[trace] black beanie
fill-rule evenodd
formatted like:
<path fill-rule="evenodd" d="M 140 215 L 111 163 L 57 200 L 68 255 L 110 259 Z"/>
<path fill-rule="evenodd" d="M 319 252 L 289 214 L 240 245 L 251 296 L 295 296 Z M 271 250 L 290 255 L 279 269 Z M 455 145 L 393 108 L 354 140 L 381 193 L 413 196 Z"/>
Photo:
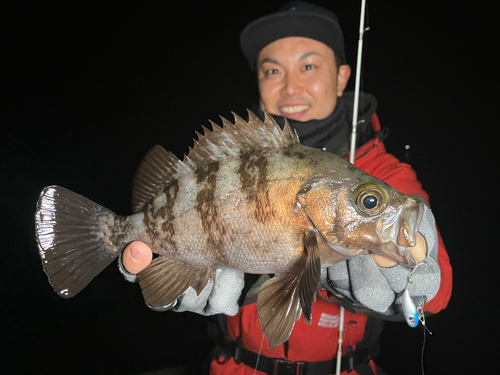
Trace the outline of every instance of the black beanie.
<path fill-rule="evenodd" d="M 328 10 L 316 5 L 299 1 L 292 1 L 279 9 L 277 12 L 260 18 L 247 25 L 241 33 L 240 38 L 240 46 L 252 69 L 256 70 L 256 62 L 259 52 L 267 45 L 279 39 L 290 37 L 303 37 L 313 39 L 321 42 L 330 47 L 340 60 L 342 65 L 346 63 L 343 34 L 335 14 Z"/>

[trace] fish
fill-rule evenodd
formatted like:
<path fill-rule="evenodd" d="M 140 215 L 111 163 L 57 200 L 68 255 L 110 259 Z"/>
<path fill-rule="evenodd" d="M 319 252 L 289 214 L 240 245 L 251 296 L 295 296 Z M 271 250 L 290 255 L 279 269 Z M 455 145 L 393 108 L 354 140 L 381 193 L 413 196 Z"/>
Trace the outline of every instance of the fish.
<path fill-rule="evenodd" d="M 234 123 L 221 116 L 222 127 L 211 121 L 212 131 L 202 125 L 203 134 L 196 132 L 197 139 L 182 160 L 158 145 L 150 149 L 135 174 L 132 195 L 132 215 L 121 216 L 83 196 L 55 184 L 42 189 L 35 212 L 36 239 L 43 268 L 54 290 L 64 299 L 75 296 L 122 253 L 124 248 L 133 241 L 142 241 L 150 247 L 155 255 L 150 265 L 137 275 L 145 302 L 152 309 L 168 306 L 191 286 L 199 294 L 210 280 L 215 281 L 216 269 L 235 269 L 246 273 L 275 275 L 261 286 L 257 296 L 257 310 L 262 329 L 272 348 L 279 346 L 289 338 L 295 323 L 303 315 L 306 322 L 311 322 L 313 304 L 320 281 L 321 269 L 353 257 L 373 253 L 388 257 L 408 267 L 413 267 L 411 249 L 416 243 L 417 229 L 423 214 L 423 203 L 368 174 L 342 158 L 326 151 L 302 145 L 297 134 L 286 121 L 282 129 L 266 111 L 264 121 L 248 110 L 248 122 L 233 112 Z"/>

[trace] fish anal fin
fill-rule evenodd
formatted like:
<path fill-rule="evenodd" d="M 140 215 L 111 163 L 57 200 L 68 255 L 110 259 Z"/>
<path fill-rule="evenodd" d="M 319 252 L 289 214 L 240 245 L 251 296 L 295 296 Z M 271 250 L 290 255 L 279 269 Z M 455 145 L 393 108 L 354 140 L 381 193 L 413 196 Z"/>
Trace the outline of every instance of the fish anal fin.
<path fill-rule="evenodd" d="M 306 261 L 299 285 L 299 290 L 300 302 L 305 319 L 309 323 L 311 323 L 312 317 L 312 305 L 315 300 L 317 290 L 319 285 L 321 273 L 321 263 L 319 253 L 318 243 L 316 233 L 313 231 L 309 231 L 304 233 L 304 248 L 307 255 Z"/>
<path fill-rule="evenodd" d="M 198 277 L 195 282 L 191 285 L 195 290 L 198 296 L 200 294 L 203 289 L 204 289 L 210 278 L 212 278 L 212 279 L 215 284 L 215 273 L 212 269 L 206 268 L 205 267 L 205 272 L 200 273 Z"/>
<path fill-rule="evenodd" d="M 258 315 L 263 332 L 268 339 L 270 344 L 270 348 L 276 348 L 288 339 L 293 329 L 295 322 L 300 318 L 301 312 L 299 297 L 297 290 L 300 278 L 296 273 L 289 272 L 275 277 L 265 282 L 262 286 L 257 297 L 257 309 Z"/>
<path fill-rule="evenodd" d="M 192 286 L 196 291 L 199 294 L 213 274 L 213 269 L 206 267 L 200 267 L 192 266 L 182 262 L 172 260 L 163 256 L 160 256 L 152 260 L 151 264 L 138 275 L 139 281 L 146 304 L 152 308 L 160 308 L 169 305 L 178 297 L 185 292 L 188 287 Z"/>

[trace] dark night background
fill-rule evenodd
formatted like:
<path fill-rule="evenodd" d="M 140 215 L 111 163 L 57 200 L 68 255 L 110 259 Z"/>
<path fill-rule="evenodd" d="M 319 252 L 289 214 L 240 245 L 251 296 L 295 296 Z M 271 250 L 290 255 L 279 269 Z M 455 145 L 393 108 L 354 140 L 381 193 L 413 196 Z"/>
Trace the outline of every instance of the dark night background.
<path fill-rule="evenodd" d="M 63 300 L 53 292 L 41 267 L 35 242 L 33 216 L 39 192 L 47 185 L 58 184 L 73 190 L 121 214 L 130 214 L 132 176 L 149 147 L 158 143 L 181 157 L 191 145 L 195 130 L 222 115 L 232 120 L 231 111 L 242 114 L 257 101 L 255 80 L 238 47 L 239 32 L 251 20 L 276 10 L 284 1 L 183 2 L 174 6 L 159 2 L 122 5 L 118 2 L 96 3 L 16 1 L 4 4 L 0 13 L 0 128 L 1 229 L 2 249 L 0 264 L 0 368 L 2 373 L 102 373 L 131 374 L 201 361 L 211 348 L 206 336 L 206 318 L 189 313 L 154 313 L 145 306 L 138 285 L 127 283 L 112 264 L 73 300 Z M 498 175 L 498 134 L 496 117 L 498 80 L 493 73 L 493 51 L 498 51 L 497 2 L 382 1 L 368 2 L 370 31 L 366 35 L 363 88 L 378 97 L 381 125 L 391 128 L 386 147 L 402 160 L 409 160 L 431 198 L 431 203 L 454 267 L 454 292 L 448 308 L 426 322 L 434 335 L 426 337 L 425 374 L 480 373 L 498 360 L 492 354 L 498 346 L 498 260 L 498 186 L 493 176 Z M 382 355 L 378 362 L 391 374 L 421 374 L 420 360 L 423 336 L 421 327 L 413 330 L 403 323 L 388 323 L 382 338 Z M 360 2 L 350 0 L 316 1 L 338 13 L 345 34 L 349 64 L 355 68 Z M 411 144 L 409 156 L 405 146 Z"/>

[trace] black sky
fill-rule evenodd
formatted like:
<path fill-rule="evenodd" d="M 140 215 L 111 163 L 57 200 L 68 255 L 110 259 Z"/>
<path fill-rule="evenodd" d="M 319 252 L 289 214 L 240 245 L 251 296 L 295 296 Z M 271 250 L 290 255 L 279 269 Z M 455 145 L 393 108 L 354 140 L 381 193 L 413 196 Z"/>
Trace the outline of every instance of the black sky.
<path fill-rule="evenodd" d="M 0 367 L 10 373 L 30 373 L 42 370 L 54 373 L 133 373 L 197 361 L 211 348 L 205 334 L 207 319 L 193 314 L 153 313 L 144 305 L 138 286 L 126 282 L 112 265 L 75 298 L 63 301 L 53 292 L 41 267 L 34 236 L 33 214 L 39 193 L 44 186 L 56 184 L 69 188 L 121 214 L 130 214 L 131 178 L 149 147 L 160 144 L 180 157 L 189 150 L 195 131 L 222 115 L 232 120 L 231 110 L 243 115 L 257 100 L 255 81 L 238 47 L 239 32 L 249 21 L 277 9 L 283 1 L 186 2 L 173 6 L 159 2 L 122 5 L 118 2 L 95 4 L 68 2 L 50 3 L 19 1 L 4 5 L 0 17 L 0 123 L 1 233 L 4 251 L 0 261 L 1 309 Z M 369 31 L 366 35 L 363 88 L 377 97 L 382 125 L 391 129 L 386 143 L 389 151 L 406 161 L 405 145 L 410 145 L 409 159 L 428 193 L 454 268 L 454 292 L 448 309 L 427 320 L 433 335 L 426 338 L 425 374 L 479 373 L 490 365 L 494 347 L 486 343 L 491 336 L 498 339 L 499 327 L 496 317 L 498 250 L 498 182 L 498 134 L 496 117 L 498 80 L 492 51 L 498 51 L 497 8 L 494 2 L 455 3 L 448 9 L 449 2 L 369 1 Z M 419 374 L 423 331 L 391 322 L 382 337 L 381 365 L 391 374 Z M 337 13 L 345 32 L 348 62 L 354 67 L 356 58 L 359 4 L 353 0 L 317 1 Z"/>

